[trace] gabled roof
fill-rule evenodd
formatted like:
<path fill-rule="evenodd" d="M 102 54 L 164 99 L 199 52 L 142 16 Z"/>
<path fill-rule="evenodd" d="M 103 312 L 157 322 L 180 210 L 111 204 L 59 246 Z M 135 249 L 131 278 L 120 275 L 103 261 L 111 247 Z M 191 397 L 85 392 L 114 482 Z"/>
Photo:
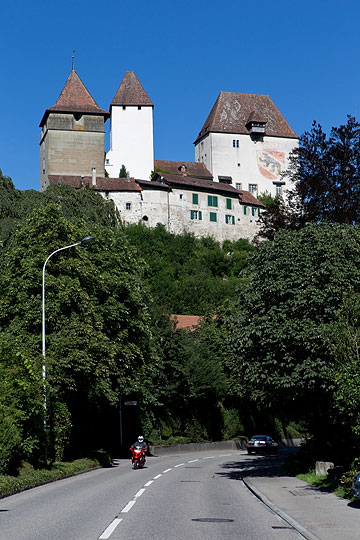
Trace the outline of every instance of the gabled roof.
<path fill-rule="evenodd" d="M 133 71 L 126 72 L 122 81 L 111 103 L 111 106 L 115 105 L 128 106 L 154 106 L 150 99 L 143 87 L 139 81 L 136 75 Z"/>
<path fill-rule="evenodd" d="M 184 162 L 178 161 L 158 160 L 154 160 L 154 166 L 155 170 L 160 169 L 169 173 L 182 175 L 181 169 L 184 164 L 186 168 L 186 174 L 192 176 L 203 178 L 207 178 L 211 180 L 213 177 L 211 173 L 206 167 L 204 163 L 196 162 Z"/>
<path fill-rule="evenodd" d="M 109 113 L 99 107 L 75 71 L 72 71 L 69 76 L 65 85 L 55 105 L 46 110 L 39 127 L 44 125 L 48 116 L 51 112 L 68 113 L 79 113 L 105 116 L 105 119 L 109 117 Z"/>
<path fill-rule="evenodd" d="M 293 138 L 297 138 L 297 136 L 273 102 L 269 96 L 265 95 L 236 93 L 232 92 L 220 92 L 218 97 L 195 142 L 202 138 L 211 132 L 241 134 L 250 134 L 246 126 L 250 118 L 255 119 L 261 119 L 262 122 L 266 122 L 266 136 Z"/>

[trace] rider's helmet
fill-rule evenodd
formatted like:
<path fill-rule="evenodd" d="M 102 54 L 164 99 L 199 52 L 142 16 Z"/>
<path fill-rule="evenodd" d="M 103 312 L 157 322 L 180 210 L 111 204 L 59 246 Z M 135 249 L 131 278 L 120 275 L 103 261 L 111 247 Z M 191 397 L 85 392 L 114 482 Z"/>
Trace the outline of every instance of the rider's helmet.
<path fill-rule="evenodd" d="M 139 437 L 138 435 L 138 442 L 141 443 L 144 441 L 144 437 L 140 435 Z"/>

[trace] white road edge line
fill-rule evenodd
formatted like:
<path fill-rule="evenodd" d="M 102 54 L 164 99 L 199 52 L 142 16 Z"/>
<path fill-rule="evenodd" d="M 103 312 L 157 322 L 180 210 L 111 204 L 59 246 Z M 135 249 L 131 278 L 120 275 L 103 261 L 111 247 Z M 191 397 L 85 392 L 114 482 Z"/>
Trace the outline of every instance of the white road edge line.
<path fill-rule="evenodd" d="M 133 507 L 136 502 L 136 500 L 133 500 L 131 501 L 125 506 L 121 512 L 124 513 L 130 512 L 128 511 Z"/>
<path fill-rule="evenodd" d="M 139 497 L 146 491 L 145 488 L 140 489 L 137 493 L 136 492 L 134 499 L 135 497 L 135 499 Z"/>
<path fill-rule="evenodd" d="M 227 457 L 232 455 L 234 454 L 224 454 L 222 455 L 218 456 L 220 457 Z"/>
<path fill-rule="evenodd" d="M 184 465 L 184 463 L 182 463 L 175 465 L 174 468 L 176 468 Z"/>
<path fill-rule="evenodd" d="M 162 475 L 163 474 L 159 474 L 152 479 L 154 480 L 159 479 Z"/>
<path fill-rule="evenodd" d="M 165 470 L 164 469 L 163 474 L 165 474 L 173 469 L 171 468 L 169 468 Z"/>
<path fill-rule="evenodd" d="M 153 482 L 153 480 L 152 480 L 148 481 L 148 482 L 144 484 L 144 487 L 149 487 Z"/>
<path fill-rule="evenodd" d="M 122 520 L 123 519 L 115 518 L 113 521 L 106 529 L 99 538 L 99 540 L 104 540 L 108 539 Z"/>

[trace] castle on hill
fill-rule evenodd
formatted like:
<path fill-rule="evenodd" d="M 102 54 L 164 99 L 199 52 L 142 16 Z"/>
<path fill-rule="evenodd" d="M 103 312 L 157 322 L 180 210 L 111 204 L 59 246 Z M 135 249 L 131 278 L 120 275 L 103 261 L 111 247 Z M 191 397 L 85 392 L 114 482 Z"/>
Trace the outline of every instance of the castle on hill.
<path fill-rule="evenodd" d="M 269 96 L 262 95 L 221 92 L 195 141 L 195 162 L 154 161 L 153 123 L 153 104 L 133 71 L 126 73 L 110 105 L 110 113 L 99 107 L 73 68 L 55 105 L 46 110 L 41 121 L 40 156 L 40 185 L 42 191 L 52 184 L 66 184 L 78 189 L 87 187 L 114 201 L 125 224 L 141 223 L 153 228 L 160 222 L 172 233 L 192 232 L 197 236 L 212 236 L 219 241 L 247 238 L 251 241 L 258 230 L 257 218 L 264 207 L 257 197 L 259 193 L 281 194 L 290 184 L 283 174 L 287 167 L 289 155 L 298 142 L 298 138 Z M 110 118 L 110 150 L 105 155 L 105 122 Z M 129 173 L 127 178 L 118 178 L 123 164 Z"/>

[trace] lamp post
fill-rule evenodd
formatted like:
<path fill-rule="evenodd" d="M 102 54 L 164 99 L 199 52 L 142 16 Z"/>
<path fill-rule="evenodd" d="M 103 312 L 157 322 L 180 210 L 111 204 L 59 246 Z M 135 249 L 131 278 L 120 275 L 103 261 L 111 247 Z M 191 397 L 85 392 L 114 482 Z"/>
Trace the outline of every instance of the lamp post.
<path fill-rule="evenodd" d="M 44 426 L 45 446 L 44 459 L 45 457 L 45 467 L 47 463 L 47 403 L 46 380 L 46 343 L 45 320 L 45 272 L 46 266 L 50 258 L 55 254 L 61 251 L 77 246 L 84 245 L 94 240 L 94 237 L 90 236 L 85 236 L 81 241 L 58 249 L 51 253 L 47 258 L 43 266 L 42 279 L 42 354 L 43 358 L 42 365 L 43 393 L 44 391 L 44 413 L 43 422 Z"/>

